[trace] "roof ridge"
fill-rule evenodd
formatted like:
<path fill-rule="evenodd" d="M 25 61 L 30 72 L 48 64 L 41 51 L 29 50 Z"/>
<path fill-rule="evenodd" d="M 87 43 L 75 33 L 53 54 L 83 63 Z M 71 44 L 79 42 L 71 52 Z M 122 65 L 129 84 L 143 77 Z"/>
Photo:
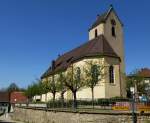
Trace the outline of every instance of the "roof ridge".
<path fill-rule="evenodd" d="M 103 34 L 102 34 L 97 37 L 84 43 L 76 48 L 72 49 L 72 50 L 67 52 L 62 56 L 60 56 L 60 57 L 56 59 L 56 64 L 60 62 L 62 62 L 62 64 L 57 66 L 53 71 L 49 69 L 44 73 L 46 74 L 43 74 L 41 78 L 45 78 L 44 77 L 52 74 L 61 70 L 63 70 L 67 69 L 67 68 L 70 64 L 71 63 L 67 63 L 67 60 L 72 57 L 74 57 L 72 61 L 69 62 L 73 63 L 86 57 L 92 57 L 100 55 L 102 56 L 106 56 L 119 58 L 119 57 L 112 48 Z"/>
<path fill-rule="evenodd" d="M 121 25 L 123 26 L 123 24 L 119 17 L 118 17 L 117 13 L 114 8 L 112 4 L 111 4 L 108 10 L 105 12 L 99 15 L 98 20 L 97 18 L 95 22 L 94 20 L 94 23 L 90 26 L 89 31 L 94 28 L 101 23 L 105 23 L 110 13 L 113 11 L 118 19 Z"/>
<path fill-rule="evenodd" d="M 76 47 L 69 51 L 68 51 L 56 59 L 56 60 L 64 56 L 69 53 L 74 51 L 75 50 L 76 50 L 81 47 L 83 47 L 83 46 L 88 44 L 92 42 L 90 41 L 92 41 L 104 35 L 102 34 L 97 37 L 93 39 L 89 40 L 85 42 L 79 46 Z"/>

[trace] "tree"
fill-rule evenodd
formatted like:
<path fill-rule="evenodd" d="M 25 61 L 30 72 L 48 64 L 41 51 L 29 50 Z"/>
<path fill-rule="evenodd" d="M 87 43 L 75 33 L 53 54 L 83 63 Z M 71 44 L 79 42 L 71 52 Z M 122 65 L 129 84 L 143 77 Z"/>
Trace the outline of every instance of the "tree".
<path fill-rule="evenodd" d="M 45 94 L 45 102 L 47 102 L 47 94 L 49 91 L 49 83 L 47 79 L 46 81 L 44 81 L 42 82 L 43 94 Z"/>
<path fill-rule="evenodd" d="M 35 92 L 35 83 L 32 83 L 32 84 L 28 86 L 25 92 L 25 95 L 29 98 L 30 102 L 35 95 L 36 95 Z"/>
<path fill-rule="evenodd" d="M 66 78 L 65 85 L 69 90 L 71 90 L 72 93 L 74 98 L 73 103 L 73 107 L 76 108 L 77 108 L 77 104 L 76 97 L 77 99 L 76 95 L 77 91 L 84 86 L 85 86 L 83 79 L 83 76 L 79 67 L 74 67 L 73 63 L 68 69 L 66 74 Z"/>
<path fill-rule="evenodd" d="M 137 69 L 135 70 L 129 74 L 126 78 L 126 86 L 127 96 L 130 97 L 131 97 L 130 87 L 134 87 L 136 95 L 138 93 L 146 93 L 146 87 L 147 85 L 144 80 L 144 76 L 143 78 L 139 73 L 140 71 L 141 70 Z"/>
<path fill-rule="evenodd" d="M 19 91 L 19 87 L 15 84 L 17 83 L 11 83 L 7 89 L 8 92 Z"/>
<path fill-rule="evenodd" d="M 43 94 L 43 88 L 44 90 L 43 85 L 41 81 L 42 80 L 36 79 L 36 81 L 32 83 L 32 84 L 28 86 L 25 92 L 25 95 L 28 96 L 29 99 L 31 100 L 34 96 L 38 95 L 42 96 L 40 95 Z M 40 96 L 40 98 L 41 98 L 41 97 Z"/>
<path fill-rule="evenodd" d="M 61 98 L 62 108 L 64 104 L 64 94 L 67 90 L 65 84 L 66 78 L 65 77 L 65 73 L 61 72 L 58 74 L 57 82 L 58 88 L 58 92 L 59 90 L 61 94 Z"/>
<path fill-rule="evenodd" d="M 84 67 L 85 75 L 85 82 L 87 87 L 91 88 L 92 98 L 92 105 L 94 109 L 94 88 L 98 83 L 104 76 L 104 70 L 103 72 L 104 68 L 104 67 L 99 65 L 97 62 L 91 61 L 86 61 L 86 65 L 85 66 L 87 67 Z"/>
<path fill-rule="evenodd" d="M 52 75 L 51 78 L 49 78 L 47 82 L 48 86 L 48 88 L 47 88 L 50 93 L 52 93 L 53 97 L 53 106 L 54 108 L 55 100 L 56 92 L 58 92 L 58 86 L 55 80 L 56 80 L 55 77 L 55 75 Z"/>

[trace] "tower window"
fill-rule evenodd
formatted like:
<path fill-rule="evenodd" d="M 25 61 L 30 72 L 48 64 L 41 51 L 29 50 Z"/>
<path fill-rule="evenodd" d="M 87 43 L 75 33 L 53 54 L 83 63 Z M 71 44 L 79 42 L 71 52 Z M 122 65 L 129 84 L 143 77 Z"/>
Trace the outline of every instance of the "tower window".
<path fill-rule="evenodd" d="M 111 23 L 114 27 L 116 24 L 115 20 L 113 19 L 112 18 Z"/>
<path fill-rule="evenodd" d="M 109 68 L 109 75 L 110 83 L 114 83 L 114 68 L 115 67 L 111 66 Z"/>
<path fill-rule="evenodd" d="M 114 19 L 111 20 L 112 29 L 111 27 L 112 36 L 115 37 L 116 37 L 116 30 L 115 29 L 116 23 Z"/>
<path fill-rule="evenodd" d="M 112 36 L 115 37 L 116 37 L 115 27 L 113 25 L 112 27 L 112 31 L 111 29 L 112 33 Z"/>
<path fill-rule="evenodd" d="M 95 38 L 98 36 L 98 32 L 96 28 L 95 33 Z"/>

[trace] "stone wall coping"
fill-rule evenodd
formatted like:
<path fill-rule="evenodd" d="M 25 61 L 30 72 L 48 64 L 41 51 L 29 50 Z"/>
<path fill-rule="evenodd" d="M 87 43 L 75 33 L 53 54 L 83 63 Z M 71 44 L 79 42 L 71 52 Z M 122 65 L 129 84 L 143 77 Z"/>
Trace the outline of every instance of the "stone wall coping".
<path fill-rule="evenodd" d="M 72 109 L 49 109 L 45 108 L 41 107 L 43 108 L 37 107 L 21 107 L 17 106 L 17 108 L 27 109 L 36 110 L 40 110 L 48 112 L 56 112 L 54 113 L 61 112 L 71 113 L 86 114 L 95 114 L 110 115 L 132 115 L 132 112 L 125 112 L 117 111 L 119 112 L 113 111 L 115 112 L 111 111 L 113 112 L 96 112 L 96 110 L 91 109 L 91 111 L 80 111 Z M 138 112 L 135 114 L 138 116 L 150 116 L 150 112 L 147 112 L 142 114 Z"/>

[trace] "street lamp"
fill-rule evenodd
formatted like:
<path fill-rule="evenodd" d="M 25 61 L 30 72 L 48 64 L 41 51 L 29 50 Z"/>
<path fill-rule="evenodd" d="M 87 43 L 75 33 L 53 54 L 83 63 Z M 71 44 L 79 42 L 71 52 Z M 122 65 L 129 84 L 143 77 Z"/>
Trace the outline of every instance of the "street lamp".
<path fill-rule="evenodd" d="M 135 87 L 130 87 L 130 90 L 132 94 L 132 115 L 133 123 L 137 123 L 137 119 L 135 109 Z"/>

